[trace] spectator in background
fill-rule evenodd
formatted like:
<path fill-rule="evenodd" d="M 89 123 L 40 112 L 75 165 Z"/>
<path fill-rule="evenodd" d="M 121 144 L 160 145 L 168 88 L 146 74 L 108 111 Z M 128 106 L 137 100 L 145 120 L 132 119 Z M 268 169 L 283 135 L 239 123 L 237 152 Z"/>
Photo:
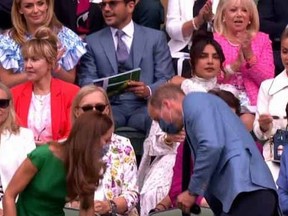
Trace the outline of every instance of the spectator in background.
<path fill-rule="evenodd" d="M 58 63 L 58 67 L 53 68 L 53 76 L 65 81 L 72 83 L 75 81 L 76 71 L 75 67 L 81 57 L 86 51 L 83 43 L 79 37 L 72 31 L 61 24 L 57 19 L 53 12 L 54 6 L 54 0 L 14 0 L 13 2 L 11 15 L 12 17 L 13 27 L 2 35 L 0 35 L 0 80 L 9 87 L 12 87 L 28 80 L 25 72 L 24 74 L 24 60 L 21 54 L 21 48 L 26 41 L 31 39 L 38 28 L 42 26 L 46 26 L 53 30 L 58 37 L 59 41 L 58 43 L 59 51 L 57 59 Z"/>
<path fill-rule="evenodd" d="M 94 191 L 99 185 L 105 165 L 102 161 L 101 158 L 103 148 L 111 138 L 113 129 L 113 122 L 108 116 L 95 112 L 87 112 L 79 117 L 74 124 L 68 138 L 64 143 L 52 142 L 47 145 L 40 146 L 30 153 L 13 176 L 4 195 L 3 207 L 4 215 L 16 215 L 20 216 L 43 215 L 65 216 L 63 209 L 66 202 L 77 199 L 81 201 L 81 206 L 79 215 L 91 216 L 95 215 L 94 209 L 93 196 Z M 17 202 L 15 198 L 19 195 Z"/>
<path fill-rule="evenodd" d="M 258 4 L 257 4 L 260 20 L 260 30 L 270 35 L 270 39 L 272 40 L 272 44 L 274 57 L 275 71 L 275 76 L 282 72 L 284 68 L 281 59 L 280 49 L 281 51 L 280 44 L 280 38 L 281 34 L 285 28 L 288 24 L 288 10 L 286 9 L 287 5 L 287 1 L 285 0 L 276 0 L 278 1 L 270 0 L 258 0 Z"/>
<path fill-rule="evenodd" d="M 95 213 L 102 215 L 107 214 L 111 211 L 111 202 L 115 203 L 114 213 L 118 215 L 134 215 L 138 215 L 136 208 L 135 208 L 138 202 L 137 169 L 135 154 L 129 139 L 115 134 L 113 134 L 111 138 L 103 148 L 103 160 L 106 164 L 106 169 L 103 178 L 94 194 L 94 207 Z M 101 88 L 94 85 L 88 85 L 83 87 L 82 87 L 74 99 L 72 107 L 72 122 L 76 121 L 83 113 L 91 111 L 99 112 L 107 115 L 112 118 L 112 110 L 106 92 Z M 79 203 L 74 202 L 71 207 L 79 207 Z"/>
<path fill-rule="evenodd" d="M 254 116 L 256 109 L 257 96 L 261 82 L 274 76 L 274 67 L 271 43 L 267 35 L 259 31 L 259 18 L 257 8 L 254 0 L 220 0 L 214 22 L 215 34 L 215 40 L 221 45 L 226 59 L 224 65 L 224 77 L 219 78 L 220 83 L 228 83 L 233 85 L 239 90 L 239 97 L 241 104 L 241 118 L 250 132 L 253 128 Z"/>
<path fill-rule="evenodd" d="M 202 25 L 207 28 L 208 27 L 202 24 L 212 21 L 213 15 L 213 11 L 215 14 L 218 1 L 214 0 L 212 5 L 212 1 L 200 0 L 195 1 L 193 0 L 189 1 L 173 0 L 168 0 L 167 16 L 166 25 L 166 30 L 170 38 L 171 38 L 168 44 L 170 49 L 171 54 L 173 58 L 179 58 L 179 53 L 181 57 L 183 55 L 179 52 L 189 53 L 193 31 L 198 30 Z"/>
<path fill-rule="evenodd" d="M 1 32 L 2 31 L 8 29 L 12 27 L 11 16 L 11 12 L 12 4 L 13 0 L 1 0 L 0 3 L 0 21 L 1 19 L 0 26 L 0 34 Z"/>
<path fill-rule="evenodd" d="M 148 27 L 160 30 L 161 26 L 164 22 L 165 17 L 164 16 L 164 9 L 162 4 L 160 0 L 140 0 L 136 1 L 137 5 L 136 3 L 135 9 L 133 13 L 133 19 L 135 23 Z"/>
<path fill-rule="evenodd" d="M 40 145 L 52 141 L 58 141 L 67 138 L 71 128 L 70 119 L 71 104 L 74 97 L 78 91 L 79 87 L 77 86 L 52 77 L 52 72 L 55 67 L 57 67 L 57 46 L 58 40 L 56 35 L 47 27 L 42 27 L 37 29 L 32 39 L 23 44 L 22 49 L 22 54 L 24 61 L 24 66 L 28 81 L 13 88 L 12 91 L 15 104 L 15 110 L 19 117 L 21 125 L 29 128 L 33 131 L 36 144 Z"/>
<path fill-rule="evenodd" d="M 115 124 L 116 128 L 124 126 L 128 126 L 136 129 L 146 134 L 150 128 L 151 124 L 151 120 L 147 112 L 147 100 L 158 86 L 172 77 L 174 73 L 172 62 L 165 35 L 163 32 L 135 24 L 132 20 L 132 16 L 135 6 L 135 0 L 129 0 L 117 1 L 112 4 L 110 1 L 102 0 L 101 5 L 104 18 L 108 27 L 90 35 L 86 39 L 88 52 L 82 58 L 80 63 L 79 80 L 80 87 L 94 82 L 92 80 L 110 76 L 139 67 L 141 68 L 140 81 L 133 81 L 129 82 L 127 92 L 110 98 Z"/>
<path fill-rule="evenodd" d="M 263 154 L 264 158 L 272 173 L 275 181 L 277 179 L 279 172 L 279 164 L 272 162 L 273 158 L 273 151 L 271 151 L 270 139 L 269 138 L 275 134 L 278 129 L 285 129 L 287 125 L 286 106 L 288 102 L 288 96 L 287 98 L 288 90 L 288 29 L 285 29 L 281 37 L 281 56 L 282 62 L 285 68 L 282 72 L 273 79 L 263 81 L 260 87 L 257 103 L 257 108 L 256 115 L 254 123 L 254 132 L 256 136 L 259 140 L 266 141 L 263 147 Z"/>
<path fill-rule="evenodd" d="M 4 84 L 0 83 L 0 115 L 1 113 L 0 122 L 0 172 L 0 216 L 3 216 L 2 198 L 11 179 L 17 169 L 21 164 L 29 153 L 35 148 L 34 138 L 33 133 L 29 129 L 20 127 L 17 121 L 16 114 L 14 109 L 14 105 L 11 92 Z"/>
<path fill-rule="evenodd" d="M 82 1 L 76 0 L 55 0 L 54 10 L 56 15 L 60 22 L 65 26 L 69 28 L 83 38 L 84 36 L 99 30 L 103 28 L 105 24 L 99 4 L 102 0 L 80 0 Z"/>

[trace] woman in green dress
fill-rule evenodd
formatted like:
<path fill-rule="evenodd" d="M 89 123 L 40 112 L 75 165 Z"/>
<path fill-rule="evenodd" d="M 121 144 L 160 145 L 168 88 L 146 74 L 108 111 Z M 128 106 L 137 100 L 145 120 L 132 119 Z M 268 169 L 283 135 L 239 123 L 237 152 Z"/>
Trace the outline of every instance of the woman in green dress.
<path fill-rule="evenodd" d="M 65 202 L 78 198 L 81 204 L 80 211 L 80 216 L 90 216 L 94 215 L 94 208 L 93 204 L 94 192 L 98 185 L 105 167 L 101 159 L 103 146 L 110 141 L 113 130 L 113 125 L 112 121 L 107 115 L 91 111 L 83 114 L 75 121 L 68 139 L 62 143 L 52 143 L 38 147 L 38 148 L 30 153 L 27 158 L 16 172 L 9 185 L 4 196 L 4 215 L 9 216 L 39 216 L 64 216 L 63 209 Z M 17 203 L 15 205 L 15 198 L 19 195 Z"/>

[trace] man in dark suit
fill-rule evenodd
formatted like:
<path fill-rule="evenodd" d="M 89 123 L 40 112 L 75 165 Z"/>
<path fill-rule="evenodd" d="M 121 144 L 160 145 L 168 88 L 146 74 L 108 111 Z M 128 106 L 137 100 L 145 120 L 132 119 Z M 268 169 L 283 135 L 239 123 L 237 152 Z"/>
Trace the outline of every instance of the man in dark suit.
<path fill-rule="evenodd" d="M 288 24 L 288 18 L 287 1 L 285 0 L 259 0 L 257 5 L 260 19 L 260 31 L 262 31 L 270 35 L 270 38 L 272 42 L 274 58 L 275 70 L 275 75 L 277 75 L 283 71 L 284 69 L 283 65 L 281 61 L 280 52 L 280 37 L 285 28 Z"/>
<path fill-rule="evenodd" d="M 133 19 L 137 24 L 156 29 L 160 30 L 161 28 L 161 24 L 163 24 L 165 19 L 164 14 L 164 9 L 162 4 L 160 0 L 140 0 L 137 4 L 133 13 Z"/>
<path fill-rule="evenodd" d="M 162 120 L 180 131 L 184 126 L 186 135 L 186 139 L 190 147 L 194 164 L 193 173 L 190 179 L 188 190 L 182 193 L 177 197 L 178 207 L 187 213 L 195 202 L 197 196 L 204 196 L 212 210 L 218 216 L 253 216 L 257 215 L 266 216 L 277 216 L 278 199 L 276 191 L 276 187 L 271 174 L 253 140 L 251 136 L 239 118 L 232 111 L 225 102 L 218 97 L 210 94 L 197 92 L 191 93 L 185 96 L 183 91 L 179 87 L 172 84 L 165 84 L 154 92 L 149 102 L 148 109 L 151 118 L 157 121 Z"/>
<path fill-rule="evenodd" d="M 165 82 L 173 76 L 174 72 L 165 34 L 163 32 L 135 24 L 132 20 L 132 15 L 135 5 L 135 0 L 126 0 L 110 1 L 104 0 L 100 3 L 105 21 L 108 27 L 90 35 L 86 38 L 87 46 L 87 52 L 82 58 L 80 62 L 80 69 L 78 75 L 80 86 L 91 84 L 96 79 L 110 76 L 139 67 L 141 68 L 140 82 L 130 81 L 127 92 L 110 99 L 111 104 L 116 127 L 127 126 L 132 127 L 145 132 L 150 128 L 151 120 L 147 112 L 147 100 L 158 86 Z M 120 60 L 118 54 L 121 47 L 122 52 Z M 122 33 L 122 36 L 117 35 Z"/>

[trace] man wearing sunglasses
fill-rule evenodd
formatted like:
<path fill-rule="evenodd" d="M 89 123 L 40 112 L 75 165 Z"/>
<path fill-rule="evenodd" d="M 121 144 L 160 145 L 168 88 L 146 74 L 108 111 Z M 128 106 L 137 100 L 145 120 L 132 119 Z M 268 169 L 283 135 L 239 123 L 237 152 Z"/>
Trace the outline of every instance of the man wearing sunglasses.
<path fill-rule="evenodd" d="M 88 52 L 82 58 L 80 64 L 80 70 L 78 75 L 80 87 L 81 86 L 93 83 L 93 80 L 113 75 L 136 68 L 141 67 L 140 81 L 130 81 L 128 85 L 128 90 L 123 94 L 110 98 L 116 127 L 127 126 L 135 128 L 144 132 L 148 131 L 150 127 L 151 121 L 147 111 L 147 100 L 160 84 L 164 83 L 174 75 L 174 70 L 172 65 L 172 61 L 165 34 L 163 32 L 135 24 L 132 20 L 132 16 L 135 6 L 135 0 L 102 0 L 100 5 L 104 19 L 108 27 L 90 35 L 86 39 Z"/>

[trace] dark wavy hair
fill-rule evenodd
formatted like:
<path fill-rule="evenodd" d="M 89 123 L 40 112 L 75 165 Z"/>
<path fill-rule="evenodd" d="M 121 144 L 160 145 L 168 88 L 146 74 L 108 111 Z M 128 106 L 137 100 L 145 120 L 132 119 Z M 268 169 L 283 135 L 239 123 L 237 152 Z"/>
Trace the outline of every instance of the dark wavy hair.
<path fill-rule="evenodd" d="M 64 143 L 64 162 L 67 172 L 67 188 L 69 200 L 73 200 L 76 198 L 81 198 L 81 207 L 84 209 L 88 209 L 93 203 L 89 203 L 89 198 L 93 196 L 95 189 L 99 186 L 99 181 L 103 176 L 106 167 L 102 161 L 102 147 L 100 141 L 101 137 L 106 134 L 108 130 L 112 128 L 113 124 L 111 118 L 107 115 L 91 111 L 84 113 L 77 118 L 74 123 L 68 139 Z"/>
<path fill-rule="evenodd" d="M 192 45 L 190 49 L 190 60 L 192 71 L 193 74 L 195 70 L 195 66 L 203 51 L 208 44 L 212 45 L 215 49 L 220 59 L 220 67 L 222 71 L 224 70 L 223 65 L 225 58 L 223 51 L 220 44 L 215 40 L 214 41 L 213 33 L 211 32 L 206 31 L 202 30 L 197 30 L 199 31 L 194 31 L 192 39 Z"/>

